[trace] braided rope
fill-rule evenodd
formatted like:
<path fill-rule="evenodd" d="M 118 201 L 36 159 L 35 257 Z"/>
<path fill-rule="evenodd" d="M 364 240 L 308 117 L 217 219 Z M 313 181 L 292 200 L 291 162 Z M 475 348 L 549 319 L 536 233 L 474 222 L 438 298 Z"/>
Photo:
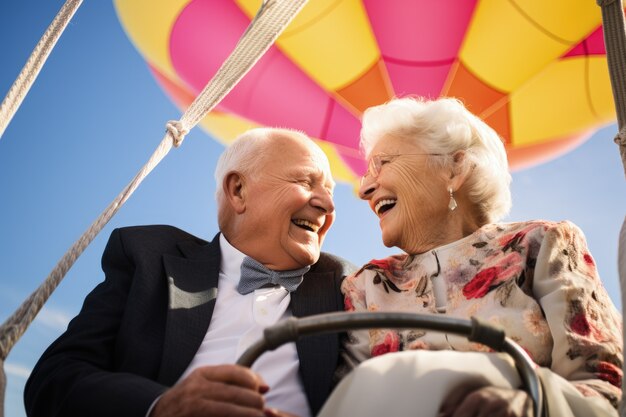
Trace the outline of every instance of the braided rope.
<path fill-rule="evenodd" d="M 46 31 L 34 49 L 0 106 L 0 139 L 13 117 L 23 101 L 55 45 L 77 10 L 80 6 L 83 0 L 67 0 Z"/>
<path fill-rule="evenodd" d="M 607 59 L 618 124 L 618 133 L 615 140 L 619 147 L 624 169 L 626 175 L 626 32 L 624 18 L 623 6 L 621 0 L 596 0 L 602 10 L 603 28 Z"/>
<path fill-rule="evenodd" d="M 619 147 L 622 162 L 626 173 L 626 35 L 624 10 L 621 0 L 596 0 L 602 11 L 603 28 L 607 59 L 618 125 L 618 132 L 615 138 L 615 142 Z M 626 218 L 625 218 L 620 232 L 618 244 L 618 271 L 620 279 L 622 306 L 622 312 L 626 317 Z M 620 405 L 620 416 L 626 417 L 626 405 L 623 400 Z M 622 380 L 622 391 L 626 391 L 626 380 Z M 626 344 L 626 332 L 624 332 L 623 344 Z M 622 364 L 622 370 L 626 372 L 626 364 Z"/>
<path fill-rule="evenodd" d="M 309 0 L 266 0 L 233 51 L 204 89 L 178 121 L 168 122 L 165 136 L 149 160 L 135 177 L 63 256 L 45 280 L 0 327 L 0 360 L 4 360 L 16 342 L 34 319 L 38 312 L 78 257 L 130 196 L 143 180 L 171 149 L 175 145 L 180 145 L 186 133 L 200 121 L 236 84 L 252 67 L 269 48 L 278 36 L 305 4 Z"/>

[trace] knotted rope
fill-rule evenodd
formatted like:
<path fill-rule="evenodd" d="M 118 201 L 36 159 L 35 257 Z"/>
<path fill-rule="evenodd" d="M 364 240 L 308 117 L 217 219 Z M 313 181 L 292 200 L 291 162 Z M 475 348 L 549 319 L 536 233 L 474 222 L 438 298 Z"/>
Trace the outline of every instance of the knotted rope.
<path fill-rule="evenodd" d="M 52 50 L 63 32 L 79 7 L 83 0 L 67 0 L 34 49 L 26 63 L 7 94 L 0 107 L 0 139 L 8 125 L 23 101 Z"/>
<path fill-rule="evenodd" d="M 174 146 L 179 146 L 188 132 L 226 95 L 253 66 L 269 48 L 278 36 L 309 0 L 264 0 L 262 6 L 231 54 L 183 115 L 179 121 L 169 121 L 166 126 L 166 134 L 148 161 L 133 179 L 63 256 L 45 280 L 0 327 L 0 366 L 8 354 L 33 320 L 51 294 L 83 251 L 128 199 L 143 180 Z M 0 372 L 0 400 L 4 395 L 3 368 Z M 3 406 L 0 410 L 0 417 L 3 417 Z"/>

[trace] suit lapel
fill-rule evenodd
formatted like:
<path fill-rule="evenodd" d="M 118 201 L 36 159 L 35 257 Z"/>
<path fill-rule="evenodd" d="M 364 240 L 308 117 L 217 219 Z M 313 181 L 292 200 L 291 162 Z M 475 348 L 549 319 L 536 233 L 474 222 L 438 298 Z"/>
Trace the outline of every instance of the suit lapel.
<path fill-rule="evenodd" d="M 207 331 L 213 311 L 217 294 L 220 260 L 219 235 L 210 243 L 203 246 L 190 240 L 177 244 L 184 257 L 165 254 L 163 258 L 168 287 L 168 307 L 163 355 L 159 372 L 158 381 L 166 385 L 173 385 L 184 371 L 196 353 Z"/>
<path fill-rule="evenodd" d="M 300 371 L 310 405 L 314 414 L 318 412 L 330 392 L 332 385 L 333 375 L 338 362 L 339 334 L 326 334 L 301 338 L 296 343 L 300 364 Z M 294 317 L 300 317 L 337 311 L 341 307 L 337 305 L 337 289 L 334 277 L 334 272 L 310 272 L 304 276 L 304 280 L 297 290 L 291 294 L 291 307 Z"/>
<path fill-rule="evenodd" d="M 335 311 L 337 310 L 335 292 L 334 271 L 328 272 L 310 272 L 306 274 L 302 283 L 295 292 L 291 293 L 291 304 L 292 312 L 295 317 L 299 317 Z"/>

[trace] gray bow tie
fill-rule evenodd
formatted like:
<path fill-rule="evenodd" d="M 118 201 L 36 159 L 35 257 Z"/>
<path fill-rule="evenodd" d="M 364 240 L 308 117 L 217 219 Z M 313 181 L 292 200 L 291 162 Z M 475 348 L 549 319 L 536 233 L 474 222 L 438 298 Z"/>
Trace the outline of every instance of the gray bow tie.
<path fill-rule="evenodd" d="M 303 275 L 310 270 L 310 266 L 294 270 L 284 271 L 274 271 L 269 269 L 255 260 L 249 257 L 245 257 L 241 266 L 241 277 L 236 290 L 243 295 L 247 294 L 267 284 L 281 285 L 289 292 L 294 292 L 303 280 Z"/>

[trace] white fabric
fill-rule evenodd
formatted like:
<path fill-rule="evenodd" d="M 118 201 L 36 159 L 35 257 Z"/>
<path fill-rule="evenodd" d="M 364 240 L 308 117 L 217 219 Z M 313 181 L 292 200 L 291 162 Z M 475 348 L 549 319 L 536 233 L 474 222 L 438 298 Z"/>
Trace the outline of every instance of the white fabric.
<path fill-rule="evenodd" d="M 240 276 L 240 267 L 245 255 L 233 246 L 220 234 L 221 261 L 218 286 L 218 296 L 209 328 L 198 351 L 180 379 L 186 378 L 194 369 L 202 366 L 235 363 L 239 357 L 250 345 L 261 337 L 264 328 L 292 316 L 289 308 L 290 294 L 282 287 L 260 289 L 245 295 L 239 294 L 236 289 Z M 252 365 L 252 370 L 260 374 L 271 389 L 265 396 L 267 405 L 302 417 L 309 417 L 311 414 L 298 371 L 299 361 L 295 344 L 291 343 L 264 354 Z"/>
<path fill-rule="evenodd" d="M 511 358 L 504 354 L 495 353 L 440 351 L 403 351 L 379 356 L 364 362 L 342 380 L 326 403 L 317 417 L 355 416 L 366 417 L 390 416 L 397 417 L 436 417 L 443 401 L 463 385 L 470 384 L 476 387 L 493 386 L 512 389 L 520 386 L 520 379 Z M 585 397 L 564 379 L 542 367 L 539 371 L 548 390 L 549 416 L 554 417 L 572 417 L 617 416 L 617 412 L 604 399 Z"/>

